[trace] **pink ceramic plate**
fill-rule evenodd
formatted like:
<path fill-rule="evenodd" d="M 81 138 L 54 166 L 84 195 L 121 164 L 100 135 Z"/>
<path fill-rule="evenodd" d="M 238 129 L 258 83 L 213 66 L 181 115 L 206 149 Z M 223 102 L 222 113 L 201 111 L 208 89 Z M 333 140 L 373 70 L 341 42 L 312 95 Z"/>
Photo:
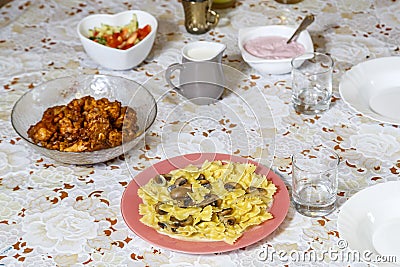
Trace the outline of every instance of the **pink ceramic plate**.
<path fill-rule="evenodd" d="M 122 197 L 121 204 L 121 209 L 124 220 L 130 229 L 143 239 L 156 246 L 179 252 L 195 254 L 205 254 L 230 251 L 244 247 L 254 243 L 266 237 L 274 231 L 283 221 L 286 216 L 290 203 L 288 191 L 284 183 L 279 176 L 267 168 L 253 161 L 241 157 L 224 154 L 208 153 L 196 153 L 176 157 L 159 162 L 146 169 L 135 177 L 128 185 Z M 164 174 L 178 168 L 183 168 L 191 164 L 197 166 L 201 166 L 206 160 L 211 161 L 220 160 L 244 163 L 246 162 L 251 163 L 257 166 L 256 173 L 263 174 L 276 185 L 278 189 L 274 196 L 274 201 L 270 211 L 274 218 L 248 230 L 232 245 L 226 243 L 221 241 L 217 242 L 196 242 L 179 240 L 159 233 L 154 229 L 145 225 L 138 220 L 142 217 L 139 214 L 139 205 L 143 201 L 137 194 L 138 188 L 146 184 L 152 178 L 159 174 Z"/>

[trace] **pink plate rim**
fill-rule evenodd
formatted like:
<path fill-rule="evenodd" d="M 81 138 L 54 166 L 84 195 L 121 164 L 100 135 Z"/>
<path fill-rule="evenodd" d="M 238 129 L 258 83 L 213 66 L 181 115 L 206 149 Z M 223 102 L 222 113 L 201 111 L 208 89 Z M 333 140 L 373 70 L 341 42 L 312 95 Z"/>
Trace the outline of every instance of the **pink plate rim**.
<path fill-rule="evenodd" d="M 193 254 L 205 254 L 225 252 L 234 250 L 248 246 L 270 235 L 284 220 L 287 214 L 289 208 L 290 202 L 289 194 L 285 184 L 278 175 L 268 168 L 252 160 L 233 155 L 217 153 L 194 153 L 175 157 L 161 161 L 149 167 L 134 177 L 124 191 L 121 201 L 121 210 L 123 218 L 128 227 L 138 236 L 155 246 L 178 252 Z M 207 160 L 210 161 L 220 160 L 244 163 L 251 163 L 257 166 L 256 173 L 263 174 L 276 185 L 278 189 L 274 197 L 274 201 L 270 211 L 274 218 L 248 230 L 232 245 L 226 243 L 222 241 L 200 242 L 175 239 L 159 233 L 154 229 L 145 225 L 138 220 L 142 217 L 139 213 L 139 205 L 143 201 L 137 194 L 139 187 L 146 184 L 154 175 L 167 173 L 174 169 L 187 167 L 190 164 L 199 166 Z"/>

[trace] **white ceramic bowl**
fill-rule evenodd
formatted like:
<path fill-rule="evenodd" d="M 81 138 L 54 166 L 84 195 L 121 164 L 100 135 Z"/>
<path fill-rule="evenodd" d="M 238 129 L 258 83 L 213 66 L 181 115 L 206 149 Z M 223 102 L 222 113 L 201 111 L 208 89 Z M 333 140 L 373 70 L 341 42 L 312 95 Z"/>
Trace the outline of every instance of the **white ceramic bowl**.
<path fill-rule="evenodd" d="M 158 26 L 158 23 L 155 17 L 146 12 L 138 10 L 130 10 L 112 15 L 108 14 L 96 14 L 87 16 L 78 23 L 77 27 L 77 31 L 83 46 L 86 52 L 95 62 L 108 69 L 119 70 L 124 70 L 132 68 L 143 62 L 150 52 L 154 43 Z M 102 23 L 115 26 L 122 26 L 127 24 L 131 21 L 133 14 L 137 15 L 139 26 L 141 28 L 148 24 L 151 26 L 151 32 L 142 40 L 137 44 L 126 50 L 122 50 L 105 46 L 93 41 L 88 38 L 89 34 L 89 29 L 93 29 L 95 27 L 100 27 Z"/>
<path fill-rule="evenodd" d="M 253 68 L 262 74 L 285 74 L 291 72 L 291 58 L 281 59 L 274 59 L 270 60 L 261 58 L 254 56 L 249 53 L 244 49 L 244 45 L 247 41 L 258 37 L 265 36 L 279 36 L 284 37 L 289 39 L 294 32 L 297 26 L 275 25 L 270 25 L 268 26 L 260 26 L 256 27 L 244 28 L 240 29 L 238 35 L 238 43 L 243 59 Z M 314 52 L 314 49 L 312 39 L 308 31 L 304 30 L 298 37 L 296 41 L 303 45 L 305 48 L 305 53 L 310 52 Z"/>

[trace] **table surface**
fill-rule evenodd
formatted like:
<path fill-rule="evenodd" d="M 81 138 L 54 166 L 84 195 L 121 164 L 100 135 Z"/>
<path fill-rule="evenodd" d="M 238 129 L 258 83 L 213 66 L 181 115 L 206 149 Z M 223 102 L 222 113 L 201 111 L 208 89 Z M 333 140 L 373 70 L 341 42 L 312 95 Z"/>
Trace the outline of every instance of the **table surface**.
<path fill-rule="evenodd" d="M 338 85 L 343 74 L 353 66 L 369 59 L 399 55 L 400 25 L 400 1 L 378 0 L 306 0 L 296 5 L 284 5 L 271 1 L 250 0 L 238 1 L 234 8 L 219 10 L 222 20 L 219 26 L 204 35 L 191 35 L 185 31 L 182 5 L 178 0 L 155 1 L 107 1 L 15 0 L 0 7 L 0 250 L 0 266 L 248 266 L 311 266 L 342 265 L 363 266 L 365 263 L 332 261 L 328 256 L 319 261 L 300 260 L 276 253 L 274 258 L 263 259 L 265 250 L 303 255 L 308 251 L 315 251 L 321 254 L 329 249 L 338 251 L 343 244 L 336 224 L 340 205 L 357 192 L 371 185 L 400 179 L 400 129 L 396 126 L 371 120 L 351 108 L 339 97 Z M 132 177 L 147 167 L 166 158 L 193 152 L 219 152 L 257 159 L 269 166 L 289 185 L 291 180 L 290 154 L 308 146 L 323 144 L 340 153 L 338 209 L 330 215 L 319 218 L 308 218 L 297 213 L 291 204 L 286 218 L 279 228 L 266 238 L 248 247 L 230 252 L 207 255 L 190 255 L 167 250 L 148 243 L 137 236 L 126 226 L 120 211 L 121 196 Z M 20 96 L 46 80 L 80 73 L 98 73 L 122 76 L 148 85 L 159 104 L 159 113 L 155 123 L 146 137 L 146 144 L 128 152 L 125 156 L 104 163 L 88 166 L 65 165 L 40 155 L 15 133 L 10 122 L 10 116 L 13 105 Z M 242 59 L 237 44 L 237 31 L 243 27 L 276 24 L 298 24 L 305 15 L 311 13 L 316 15 L 316 21 L 309 29 L 317 51 L 329 52 L 335 61 L 334 74 L 334 105 L 330 110 L 317 116 L 297 115 L 291 104 L 291 75 L 263 75 L 250 68 Z M 116 13 L 130 9 L 141 9 L 153 14 L 159 23 L 156 41 L 151 53 L 143 64 L 126 71 L 112 71 L 100 67 L 85 54 L 75 30 L 79 20 L 91 13 Z M 239 78 L 231 92 L 225 95 L 218 105 L 193 106 L 161 84 L 163 73 L 169 64 L 180 61 L 181 49 L 185 44 L 197 40 L 217 41 L 227 45 L 222 62 L 232 68 L 231 77 Z M 252 114 L 244 103 L 250 103 Z"/>

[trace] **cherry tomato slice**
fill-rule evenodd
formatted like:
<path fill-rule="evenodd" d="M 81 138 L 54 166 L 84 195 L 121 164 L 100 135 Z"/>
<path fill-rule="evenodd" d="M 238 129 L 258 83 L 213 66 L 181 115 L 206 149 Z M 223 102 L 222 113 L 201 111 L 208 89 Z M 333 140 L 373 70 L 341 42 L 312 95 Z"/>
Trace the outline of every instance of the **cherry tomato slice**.
<path fill-rule="evenodd" d="M 140 28 L 137 30 L 138 34 L 138 38 L 141 40 L 147 36 L 151 31 L 151 27 L 149 24 L 147 25 L 142 28 Z"/>
<path fill-rule="evenodd" d="M 106 36 L 107 46 L 114 48 L 117 48 L 122 42 L 123 41 L 122 38 L 118 38 L 120 37 L 120 33 L 113 33 L 112 35 L 108 35 Z"/>

